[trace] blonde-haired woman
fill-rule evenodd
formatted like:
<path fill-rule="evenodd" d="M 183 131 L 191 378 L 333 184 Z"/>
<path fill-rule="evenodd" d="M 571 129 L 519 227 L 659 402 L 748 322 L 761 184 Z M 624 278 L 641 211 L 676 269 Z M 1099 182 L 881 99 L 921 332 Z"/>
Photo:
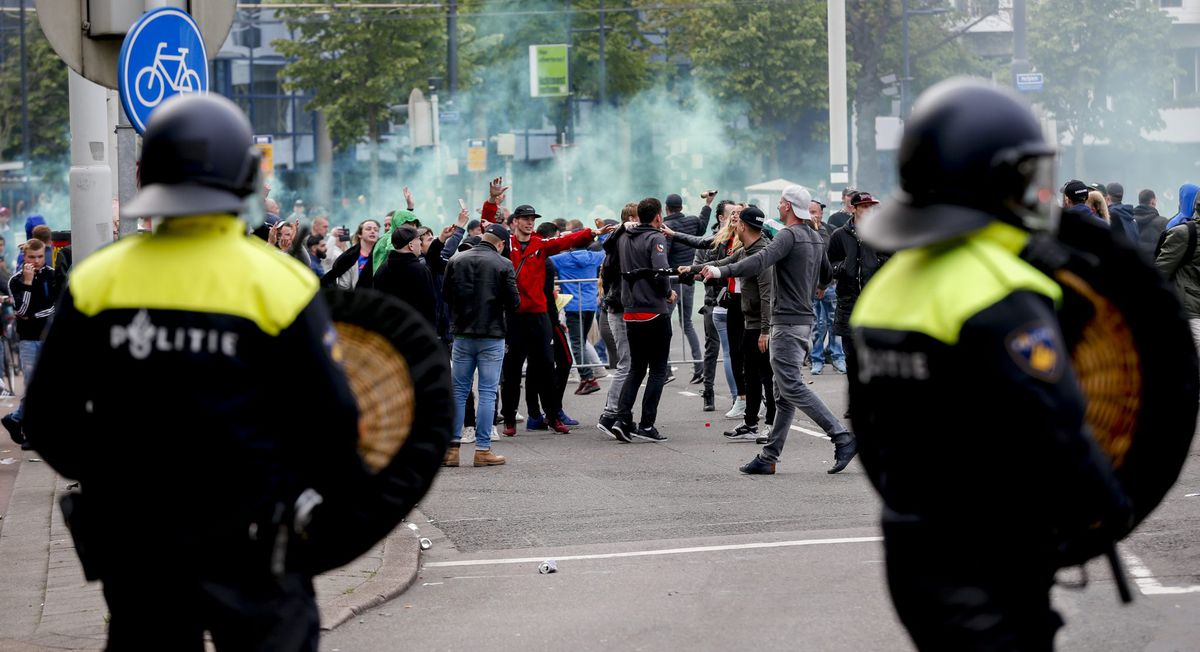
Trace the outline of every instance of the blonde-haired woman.
<path fill-rule="evenodd" d="M 742 418 L 745 414 L 745 390 L 740 343 L 744 326 L 740 297 L 740 287 L 736 279 L 716 279 L 706 282 L 706 332 L 710 318 L 723 352 L 725 375 L 733 406 L 725 416 L 729 418 Z M 680 267 L 680 273 L 697 271 L 707 264 L 724 258 L 741 246 L 741 240 L 735 236 L 735 226 L 743 205 L 723 200 L 717 206 L 718 230 L 714 235 L 704 238 L 678 233 L 664 227 L 664 233 L 674 241 L 697 249 L 693 267 Z M 715 411 L 714 380 L 706 373 L 703 397 L 705 411 Z"/>
<path fill-rule="evenodd" d="M 1103 194 L 1095 190 L 1089 192 L 1086 202 L 1087 206 L 1099 217 L 1107 223 L 1111 223 L 1111 217 Z"/>

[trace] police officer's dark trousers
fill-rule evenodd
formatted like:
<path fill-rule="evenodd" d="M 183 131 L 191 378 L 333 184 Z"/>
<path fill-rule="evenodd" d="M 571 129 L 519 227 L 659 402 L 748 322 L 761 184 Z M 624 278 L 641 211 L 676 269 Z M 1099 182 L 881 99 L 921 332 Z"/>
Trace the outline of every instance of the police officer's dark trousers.
<path fill-rule="evenodd" d="M 973 538 L 960 527 L 948 532 L 935 532 L 918 523 L 888 523 L 883 524 L 889 588 L 897 613 L 919 649 L 923 651 L 996 651 L 1049 652 L 1054 649 L 1053 640 L 1063 621 L 1051 607 L 1050 591 L 1055 574 L 1045 555 L 1021 553 L 1019 545 L 995 545 L 984 543 L 986 533 Z"/>
<path fill-rule="evenodd" d="M 178 560 L 169 565 L 148 558 L 123 569 L 115 569 L 101 580 L 110 616 L 108 647 L 109 652 L 164 650 L 187 652 L 204 650 L 204 633 L 210 631 L 216 650 L 314 652 L 318 649 L 319 619 L 311 577 L 289 572 L 280 581 L 266 573 L 256 578 L 245 575 L 226 579 L 190 577 L 179 566 Z"/>

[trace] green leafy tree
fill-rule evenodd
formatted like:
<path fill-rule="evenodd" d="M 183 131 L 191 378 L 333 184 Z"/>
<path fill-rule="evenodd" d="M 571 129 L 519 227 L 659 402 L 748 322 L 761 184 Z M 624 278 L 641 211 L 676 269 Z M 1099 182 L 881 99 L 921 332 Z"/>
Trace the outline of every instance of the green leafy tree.
<path fill-rule="evenodd" d="M 45 38 L 35 19 L 31 19 L 26 27 L 28 103 L 31 155 L 34 160 L 61 161 L 66 157 L 69 147 L 69 116 L 67 68 Z M 14 160 L 22 158 L 22 98 L 20 81 L 19 34 L 12 34 L 6 37 L 4 49 L 9 55 L 0 64 L 0 159 Z"/>
<path fill-rule="evenodd" d="M 520 0 L 464 0 L 460 5 L 460 25 L 470 26 L 475 44 L 460 50 L 460 83 L 468 90 L 475 87 L 473 111 L 485 113 L 491 131 L 541 127 L 544 117 L 561 131 L 567 126 L 569 104 L 566 98 L 530 98 L 528 49 L 530 45 L 571 43 L 570 60 L 571 89 L 575 99 L 599 99 L 599 42 L 600 0 Z M 636 12 L 627 10 L 634 6 L 633 0 L 605 0 L 605 74 L 608 99 L 614 105 L 629 100 L 651 83 L 651 48 L 645 38 Z"/>
<path fill-rule="evenodd" d="M 354 8 L 355 2 L 337 2 L 337 9 L 319 15 L 308 8 L 280 8 L 279 14 L 296 34 L 295 40 L 276 40 L 272 45 L 290 61 L 282 71 L 290 88 L 304 89 L 314 93 L 308 108 L 325 113 L 336 147 L 343 149 L 364 139 L 378 144 L 391 117 L 391 106 L 406 101 L 409 91 L 415 86 L 424 87 L 429 76 L 441 73 L 445 60 L 435 53 L 445 53 L 444 14 L 432 9 L 402 9 Z"/>
<path fill-rule="evenodd" d="M 733 123 L 741 116 L 747 117 L 749 129 L 737 134 L 737 140 L 764 154 L 770 174 L 778 177 L 780 151 L 789 136 L 803 127 L 806 110 L 827 107 L 827 57 L 824 0 L 807 0 L 785 3 L 772 2 L 755 4 L 729 1 L 713 3 L 697 8 L 690 0 L 663 3 L 656 1 L 646 4 L 667 5 L 666 9 L 649 12 L 653 24 L 667 33 L 666 50 L 676 61 L 690 62 L 692 75 L 702 88 L 717 101 L 725 117 Z"/>
<path fill-rule="evenodd" d="M 1171 51 L 1167 46 L 1172 20 L 1154 3 L 1125 0 L 1040 0 L 1031 7 L 1029 19 L 1029 45 L 1031 61 L 1037 71 L 1045 73 L 1045 89 L 1036 97 L 1056 118 L 1061 129 L 1071 136 L 1075 152 L 1075 176 L 1083 178 L 1083 142 L 1088 137 L 1102 138 L 1118 148 L 1130 148 L 1145 142 L 1141 133 L 1163 127 L 1160 111 L 1163 98 L 1169 95 L 1176 69 Z"/>
<path fill-rule="evenodd" d="M 900 0 L 846 0 L 847 26 L 848 73 L 855 114 L 858 163 L 856 174 L 858 187 L 876 192 L 883 190 L 892 173 L 883 169 L 874 137 L 877 117 L 891 114 L 891 98 L 883 95 L 886 85 L 880 80 L 889 75 L 903 76 L 902 5 Z M 909 84 L 910 102 L 925 88 L 945 78 L 964 74 L 985 75 L 988 71 L 986 64 L 955 40 L 955 14 L 940 15 L 910 15 L 910 69 L 913 78 Z M 911 8 L 925 8 L 914 1 Z"/>

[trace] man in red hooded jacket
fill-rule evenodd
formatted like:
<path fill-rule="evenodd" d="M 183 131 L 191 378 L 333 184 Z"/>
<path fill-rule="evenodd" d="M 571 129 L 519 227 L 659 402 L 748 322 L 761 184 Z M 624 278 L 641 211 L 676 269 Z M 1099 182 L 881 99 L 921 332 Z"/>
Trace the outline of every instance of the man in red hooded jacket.
<path fill-rule="evenodd" d="M 529 365 L 527 377 L 538 391 L 550 430 L 564 434 L 570 431 L 560 420 L 561 397 L 553 389 L 553 336 L 547 312 L 545 289 L 546 260 L 551 256 L 572 249 L 582 242 L 590 242 L 596 235 L 613 231 L 613 226 L 601 231 L 585 229 L 555 238 L 544 239 L 534 233 L 534 223 L 540 216 L 531 205 L 520 205 L 512 212 L 510 249 L 509 256 L 515 271 L 521 305 L 510 321 L 507 337 L 507 351 L 502 372 L 501 411 L 504 422 L 504 436 L 516 435 L 516 415 L 521 394 L 522 367 L 528 358 Z M 489 200 L 483 204 L 481 221 L 493 222 L 506 190 L 498 178 L 491 184 Z"/>

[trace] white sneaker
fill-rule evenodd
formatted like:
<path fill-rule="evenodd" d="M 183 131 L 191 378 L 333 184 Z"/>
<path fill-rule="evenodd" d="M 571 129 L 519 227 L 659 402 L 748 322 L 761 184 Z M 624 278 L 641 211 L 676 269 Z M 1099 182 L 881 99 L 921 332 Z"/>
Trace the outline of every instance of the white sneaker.
<path fill-rule="evenodd" d="M 746 406 L 745 399 L 738 397 L 735 401 L 731 410 L 725 414 L 725 418 L 736 419 L 740 419 L 744 417 L 746 412 Z"/>
<path fill-rule="evenodd" d="M 473 443 L 475 440 L 475 427 L 466 426 L 462 429 L 460 443 Z"/>

